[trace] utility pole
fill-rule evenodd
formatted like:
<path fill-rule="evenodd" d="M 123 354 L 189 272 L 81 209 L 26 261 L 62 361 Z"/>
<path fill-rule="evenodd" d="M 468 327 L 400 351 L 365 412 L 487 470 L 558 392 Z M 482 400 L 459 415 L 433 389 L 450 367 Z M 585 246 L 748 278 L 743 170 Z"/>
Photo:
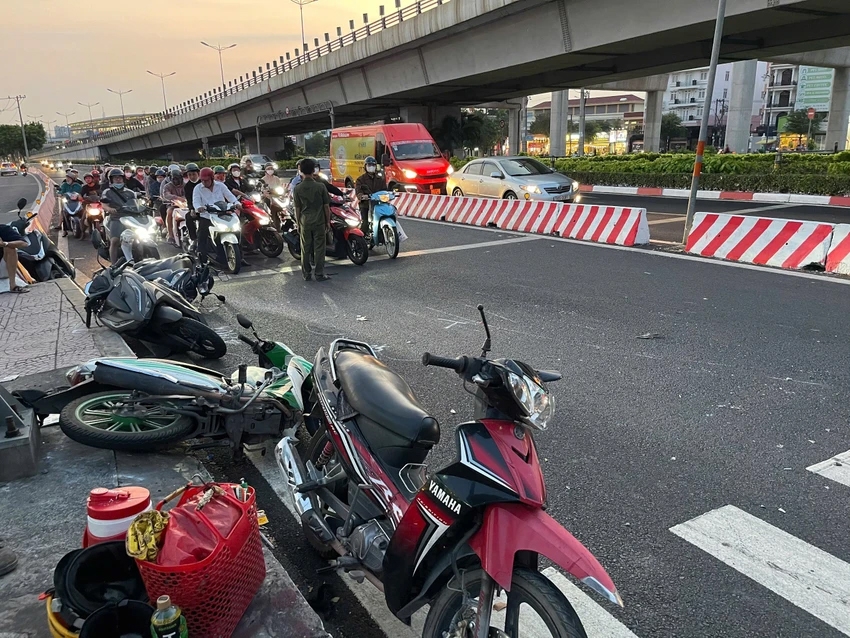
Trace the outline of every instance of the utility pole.
<path fill-rule="evenodd" d="M 703 113 L 700 124 L 698 143 L 693 172 L 691 190 L 688 202 L 687 212 L 683 237 L 683 243 L 687 243 L 687 239 L 691 229 L 695 212 L 697 194 L 699 187 L 699 179 L 701 175 L 708 130 L 708 114 L 710 113 L 717 68 L 721 45 L 725 18 L 726 0 L 718 0 L 717 15 L 714 34 L 704 102 Z"/>
<path fill-rule="evenodd" d="M 87 107 L 89 111 L 90 117 L 90 128 L 91 136 L 93 137 L 95 132 L 93 124 L 92 107 L 99 105 L 100 103 L 98 102 L 90 104 L 86 103 L 78 102 L 78 104 Z"/>
<path fill-rule="evenodd" d="M 46 132 L 47 140 L 51 139 L 50 129 L 51 125 L 56 123 L 59 120 L 44 120 L 43 124 L 46 126 Z"/>
<path fill-rule="evenodd" d="M 172 76 L 176 74 L 176 72 L 172 72 L 167 74 L 163 74 L 155 73 L 147 69 L 147 73 L 152 75 L 161 79 L 164 108 L 163 110 L 166 111 L 168 107 L 167 106 L 166 94 L 165 87 L 164 79 Z M 222 82 L 223 84 L 223 77 Z"/>
<path fill-rule="evenodd" d="M 24 95 L 17 95 L 15 96 L 9 96 L 5 99 L 11 100 L 13 99 L 16 101 L 20 124 L 23 141 L 24 151 L 24 156 L 26 161 L 29 161 L 29 156 L 24 123 L 20 104 L 21 100 L 25 99 L 27 97 Z"/>
<path fill-rule="evenodd" d="M 123 95 L 132 92 L 132 89 L 124 91 L 118 90 L 114 90 L 110 88 L 106 88 L 110 92 L 119 95 L 121 110 L 123 127 L 126 131 L 127 126 L 126 123 L 126 118 L 123 103 Z"/>
<path fill-rule="evenodd" d="M 579 114 L 579 140 L 578 157 L 584 157 L 586 114 L 586 93 L 583 87 L 580 91 Z"/>
<path fill-rule="evenodd" d="M 223 70 L 223 63 L 222 52 L 238 45 L 234 44 L 222 47 L 221 45 L 214 46 L 207 43 L 201 40 L 201 44 L 218 52 L 220 61 L 221 85 L 223 87 L 225 86 L 225 82 Z"/>
<path fill-rule="evenodd" d="M 305 36 L 304 19 L 303 9 L 305 5 L 318 1 L 319 0 L 289 0 L 299 6 L 300 12 L 301 32 L 302 46 L 302 50 L 306 51 L 307 47 Z"/>

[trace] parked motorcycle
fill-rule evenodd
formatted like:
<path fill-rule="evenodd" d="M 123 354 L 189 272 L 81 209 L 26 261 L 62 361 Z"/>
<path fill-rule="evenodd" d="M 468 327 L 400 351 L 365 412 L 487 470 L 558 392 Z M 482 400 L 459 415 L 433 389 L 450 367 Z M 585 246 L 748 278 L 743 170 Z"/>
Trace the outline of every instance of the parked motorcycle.
<path fill-rule="evenodd" d="M 238 315 L 239 325 L 252 331 L 253 338 L 243 334 L 239 337 L 258 357 L 260 367 L 242 365 L 229 377 L 196 365 L 156 359 L 102 358 L 84 363 L 67 371 L 70 387 L 47 392 L 26 389 L 17 395 L 41 417 L 60 412 L 60 428 L 73 440 L 93 447 L 129 451 L 148 451 L 194 438 L 230 439 L 234 452 L 238 453 L 243 445 L 294 433 L 304 422 L 304 415 L 311 411 L 311 364 L 282 343 L 263 340 L 246 317 Z"/>
<path fill-rule="evenodd" d="M 360 227 L 361 219 L 358 211 L 352 206 L 349 198 L 329 194 L 330 198 L 331 223 L 326 244 L 326 251 L 328 255 L 337 258 L 348 257 L 355 265 L 363 265 L 367 260 L 369 255 L 367 242 Z M 293 214 L 291 229 L 283 234 L 292 257 L 297 260 L 301 260 L 301 253 L 300 240 Z"/>
<path fill-rule="evenodd" d="M 240 217 L 242 224 L 242 245 L 245 250 L 253 251 L 258 250 L 265 256 L 272 258 L 279 256 L 283 250 L 284 241 L 279 231 L 271 223 L 271 216 L 257 205 L 262 199 L 260 193 L 253 193 L 250 198 L 241 198 L 242 213 Z"/>
<path fill-rule="evenodd" d="M 482 306 L 478 306 L 487 336 L 480 357 L 443 358 L 424 353 L 422 364 L 453 369 L 475 393 L 475 420 L 456 427 L 459 455 L 454 463 L 430 475 L 424 461 L 440 437 L 440 426 L 417 401 L 407 382 L 379 361 L 369 344 L 339 339 L 316 355 L 312 375 L 324 422 L 301 455 L 294 437 L 286 437 L 276 446 L 276 457 L 289 485 L 287 496 L 300 516 L 307 539 L 325 558 L 338 555 L 333 565 L 361 581 L 364 577 L 383 590 L 388 608 L 403 622 L 424 605 L 430 605 L 423 634 L 427 638 L 484 638 L 541 635 L 526 624 L 529 620 L 557 638 L 587 638 L 578 616 L 562 592 L 539 571 L 539 558 L 544 556 L 614 604 L 623 604 L 612 581 L 593 554 L 543 510 L 547 494 L 532 433 L 547 427 L 555 407 L 545 384 L 561 379 L 559 372 L 537 370 L 515 359 L 490 359 L 491 338 Z M 491 627 L 495 590 L 507 591 L 504 629 Z"/>
<path fill-rule="evenodd" d="M 130 262 L 124 262 L 101 270 L 85 287 L 86 326 L 90 327 L 93 313 L 99 321 L 116 332 L 142 341 L 165 346 L 176 352 L 193 352 L 205 358 L 221 358 L 226 352 L 226 345 L 221 337 L 206 324 L 200 312 L 179 294 L 157 281 L 148 281 L 130 267 Z"/>
<path fill-rule="evenodd" d="M 74 279 L 76 274 L 75 267 L 47 236 L 34 225 L 38 215 L 31 211 L 24 216 L 23 209 L 27 204 L 26 198 L 20 198 L 17 203 L 17 220 L 10 223 L 28 243 L 28 247 L 18 249 L 19 262 L 36 282 L 41 282 L 56 278 L 67 277 Z"/>
<path fill-rule="evenodd" d="M 146 202 L 143 198 L 130 200 L 121 207 L 119 219 L 124 228 L 120 236 L 122 252 L 127 261 L 140 261 L 144 259 L 158 259 L 160 255 L 154 237 L 156 230 L 156 223 Z M 108 244 L 109 234 L 108 224 L 104 224 L 103 228 Z"/>
<path fill-rule="evenodd" d="M 84 218 L 85 213 L 82 202 L 78 193 L 71 192 L 67 197 L 62 197 L 63 212 L 69 221 L 70 226 L 70 230 L 75 239 L 82 239 L 84 232 Z"/>
<path fill-rule="evenodd" d="M 224 202 L 219 202 L 212 206 L 206 208 L 210 216 L 209 242 L 212 252 L 206 255 L 216 263 L 225 267 L 230 274 L 238 274 L 242 266 L 241 231 L 241 224 L 239 216 L 233 213 L 235 204 Z"/>
<path fill-rule="evenodd" d="M 393 192 L 383 191 L 374 193 L 370 197 L 371 233 L 369 240 L 370 248 L 382 245 L 386 247 L 388 256 L 392 259 L 396 258 L 399 252 L 400 244 L 403 237 L 397 219 L 397 208 L 391 203 L 397 195 Z"/>

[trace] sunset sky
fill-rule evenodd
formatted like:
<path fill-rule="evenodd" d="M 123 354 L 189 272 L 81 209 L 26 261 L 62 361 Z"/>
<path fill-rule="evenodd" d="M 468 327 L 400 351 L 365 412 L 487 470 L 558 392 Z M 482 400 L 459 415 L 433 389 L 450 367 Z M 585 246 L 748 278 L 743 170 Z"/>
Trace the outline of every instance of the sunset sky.
<path fill-rule="evenodd" d="M 4 0 L 2 12 L 4 33 L 12 36 L 4 45 L 0 96 L 27 95 L 21 106 L 26 120 L 65 120 L 55 112 L 75 112 L 70 121 L 88 120 L 88 109 L 77 102 L 101 104 L 92 109 L 94 118 L 120 113 L 119 98 L 106 89 L 134 91 L 124 97 L 125 113 L 155 112 L 162 109 L 161 81 L 145 71 L 178 74 L 165 80 L 169 107 L 211 89 L 220 82 L 218 53 L 199 44 L 201 40 L 220 45 L 238 44 L 224 54 L 225 80 L 231 80 L 300 47 L 299 7 L 288 0 L 180 0 L 176 2 L 118 2 L 68 3 L 55 0 L 29 0 L 17 3 Z M 358 28 L 363 24 L 363 13 L 368 13 L 370 22 L 379 19 L 379 5 L 384 5 L 388 13 L 394 10 L 394 0 L 319 0 L 304 7 L 305 31 L 308 44 L 328 31 L 333 38 L 339 25 L 347 34 L 351 18 Z M 0 98 L 0 124 L 17 123 L 14 103 Z M 402 0 L 402 6 L 412 5 L 412 0 Z"/>

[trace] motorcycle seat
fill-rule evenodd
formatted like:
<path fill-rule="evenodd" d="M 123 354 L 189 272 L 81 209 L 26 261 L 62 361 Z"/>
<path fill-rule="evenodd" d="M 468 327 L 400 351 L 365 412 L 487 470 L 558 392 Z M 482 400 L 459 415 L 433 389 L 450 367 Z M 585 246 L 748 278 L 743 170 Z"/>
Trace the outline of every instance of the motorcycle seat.
<path fill-rule="evenodd" d="M 343 350 L 336 355 L 335 364 L 338 377 L 348 403 L 366 419 L 356 419 L 366 439 L 381 448 L 387 444 L 393 447 L 415 447 L 429 449 L 440 441 L 440 429 L 437 420 L 428 414 L 418 401 L 409 385 L 397 374 L 372 356 L 359 351 Z"/>

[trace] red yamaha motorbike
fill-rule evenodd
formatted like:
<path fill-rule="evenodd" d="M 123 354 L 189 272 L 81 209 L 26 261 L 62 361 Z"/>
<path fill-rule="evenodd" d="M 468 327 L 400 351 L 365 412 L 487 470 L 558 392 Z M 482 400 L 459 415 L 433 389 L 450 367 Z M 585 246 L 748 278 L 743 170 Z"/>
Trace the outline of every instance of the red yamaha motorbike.
<path fill-rule="evenodd" d="M 331 222 L 327 237 L 326 250 L 326 255 L 339 259 L 347 257 L 356 265 L 363 265 L 369 257 L 369 249 L 363 232 L 360 227 L 361 221 L 359 211 L 354 208 L 349 194 L 345 192 L 342 196 L 329 193 L 330 202 Z M 283 220 L 284 228 L 283 235 L 288 245 L 290 253 L 295 260 L 301 260 L 300 240 L 297 227 L 294 220 L 294 207 L 288 220 Z"/>
<path fill-rule="evenodd" d="M 243 249 L 251 251 L 258 250 L 267 257 L 274 258 L 280 255 L 284 247 L 284 241 L 280 232 L 271 223 L 271 218 L 269 214 L 257 205 L 257 201 L 248 197 L 244 197 L 239 199 L 242 207 L 241 221 L 242 225 L 242 241 Z"/>
<path fill-rule="evenodd" d="M 430 607 L 423 634 L 424 638 L 517 638 L 540 634 L 542 626 L 556 638 L 587 638 L 579 618 L 563 593 L 539 572 L 538 559 L 544 556 L 614 604 L 623 605 L 613 582 L 595 557 L 544 510 L 546 491 L 532 432 L 546 428 L 555 407 L 545 384 L 562 378 L 559 372 L 537 370 L 517 360 L 488 358 L 491 339 L 482 306 L 478 306 L 487 336 L 480 357 L 443 358 L 424 353 L 422 364 L 452 369 L 475 390 L 475 420 L 457 427 L 458 458 L 452 465 L 429 475 L 424 460 L 441 435 L 438 423 L 419 404 L 407 383 L 383 364 L 368 344 L 341 339 L 317 353 L 312 375 L 324 422 L 305 446 L 288 436 L 277 445 L 276 458 L 289 483 L 288 497 L 300 516 L 308 542 L 326 558 L 337 557 L 331 567 L 346 571 L 357 580 L 367 579 L 383 591 L 388 608 L 403 622 L 427 603 Z M 505 612 L 494 612 L 494 599 L 500 590 L 507 592 Z"/>

